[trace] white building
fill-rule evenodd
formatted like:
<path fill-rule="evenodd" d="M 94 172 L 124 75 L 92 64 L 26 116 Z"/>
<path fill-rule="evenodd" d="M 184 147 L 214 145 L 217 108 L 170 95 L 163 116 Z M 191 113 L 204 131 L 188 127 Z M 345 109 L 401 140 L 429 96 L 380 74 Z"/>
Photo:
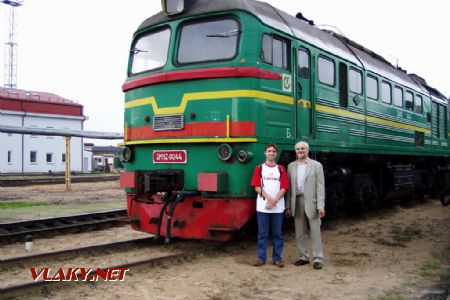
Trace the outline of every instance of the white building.
<path fill-rule="evenodd" d="M 0 88 L 0 125 L 16 126 L 78 130 L 83 130 L 83 124 L 86 118 L 83 113 L 83 106 L 54 94 L 39 92 L 29 92 L 24 90 Z M 65 137 L 0 133 L 0 173 L 20 173 L 65 172 Z M 71 138 L 71 170 L 77 172 L 85 171 L 83 156 L 83 138 Z"/>

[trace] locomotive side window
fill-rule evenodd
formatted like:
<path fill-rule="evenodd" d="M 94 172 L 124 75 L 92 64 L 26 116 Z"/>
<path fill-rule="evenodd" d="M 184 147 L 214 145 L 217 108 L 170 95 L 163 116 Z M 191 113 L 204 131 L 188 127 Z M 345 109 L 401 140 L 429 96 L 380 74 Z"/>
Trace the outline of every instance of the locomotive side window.
<path fill-rule="evenodd" d="M 416 95 L 415 108 L 415 112 L 419 114 L 422 114 L 423 112 L 423 100 L 422 96 L 418 95 Z"/>
<path fill-rule="evenodd" d="M 391 86 L 390 83 L 383 81 L 382 82 L 382 100 L 384 103 L 391 104 L 392 102 Z"/>
<path fill-rule="evenodd" d="M 165 29 L 139 37 L 137 41 L 135 41 L 130 51 L 132 54 L 132 62 L 131 73 L 136 74 L 155 69 L 161 68 L 166 65 L 168 54 L 169 44 L 171 32 L 170 28 L 165 28 Z"/>
<path fill-rule="evenodd" d="M 401 88 L 396 86 L 394 90 L 394 102 L 395 106 L 399 107 L 403 107 L 403 92 Z"/>
<path fill-rule="evenodd" d="M 367 97 L 374 100 L 378 100 L 378 79 L 370 75 L 368 75 L 366 81 L 366 91 Z"/>
<path fill-rule="evenodd" d="M 318 76 L 319 82 L 320 82 L 327 85 L 334 86 L 335 84 L 335 67 L 334 62 L 330 59 L 320 56 L 319 55 L 318 62 Z"/>
<path fill-rule="evenodd" d="M 232 59 L 236 56 L 237 52 L 240 33 L 239 23 L 234 19 L 210 20 L 192 23 L 184 24 L 181 29 L 177 61 L 182 64 L 200 62 L 224 60 Z"/>
<path fill-rule="evenodd" d="M 308 78 L 310 73 L 309 57 L 309 53 L 308 51 L 303 49 L 299 49 L 298 54 L 298 65 L 299 75 L 302 77 Z"/>
<path fill-rule="evenodd" d="M 413 95 L 410 91 L 406 91 L 405 96 L 405 108 L 408 110 L 413 111 L 414 108 Z"/>
<path fill-rule="evenodd" d="M 264 34 L 262 39 L 261 58 L 264 63 L 270 64 L 278 68 L 283 69 L 290 70 L 290 59 L 289 55 L 290 51 L 290 45 L 288 41 L 282 38 L 277 36 L 273 36 L 266 34 Z"/>
<path fill-rule="evenodd" d="M 263 35 L 261 54 L 261 60 L 269 64 L 272 64 L 272 38 L 270 35 L 266 34 Z"/>
<path fill-rule="evenodd" d="M 362 94 L 362 73 L 359 71 L 354 69 L 350 69 L 349 78 L 349 85 L 350 91 L 358 94 Z"/>

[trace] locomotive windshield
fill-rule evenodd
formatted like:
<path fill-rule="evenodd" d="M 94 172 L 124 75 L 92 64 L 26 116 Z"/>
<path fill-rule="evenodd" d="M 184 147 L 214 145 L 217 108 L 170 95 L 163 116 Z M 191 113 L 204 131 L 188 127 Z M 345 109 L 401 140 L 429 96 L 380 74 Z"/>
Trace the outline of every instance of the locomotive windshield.
<path fill-rule="evenodd" d="M 167 61 L 170 38 L 171 32 L 169 28 L 167 28 L 162 30 L 145 35 L 137 39 L 131 50 L 133 56 L 132 63 L 132 67 L 131 72 L 135 74 L 150 70 L 161 68 L 165 65 Z"/>
<path fill-rule="evenodd" d="M 180 64 L 210 61 L 225 60 L 230 59 L 236 56 L 237 48 L 240 34 L 239 23 L 234 19 L 221 19 L 219 20 L 211 20 L 186 24 L 181 27 L 181 34 L 177 60 Z"/>

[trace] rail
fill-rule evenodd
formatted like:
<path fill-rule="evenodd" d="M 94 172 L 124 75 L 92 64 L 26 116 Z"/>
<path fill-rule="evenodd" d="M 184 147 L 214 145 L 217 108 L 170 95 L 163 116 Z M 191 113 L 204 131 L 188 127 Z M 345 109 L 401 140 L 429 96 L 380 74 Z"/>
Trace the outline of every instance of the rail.
<path fill-rule="evenodd" d="M 113 210 L 76 215 L 43 219 L 5 223 L 0 224 L 0 244 L 15 242 L 27 235 L 32 235 L 33 237 L 40 236 L 47 234 L 60 232 L 76 229 L 81 231 L 86 228 L 92 228 L 92 226 L 107 226 L 121 224 L 126 221 L 127 213 L 127 209 L 116 209 L 118 210 Z"/>

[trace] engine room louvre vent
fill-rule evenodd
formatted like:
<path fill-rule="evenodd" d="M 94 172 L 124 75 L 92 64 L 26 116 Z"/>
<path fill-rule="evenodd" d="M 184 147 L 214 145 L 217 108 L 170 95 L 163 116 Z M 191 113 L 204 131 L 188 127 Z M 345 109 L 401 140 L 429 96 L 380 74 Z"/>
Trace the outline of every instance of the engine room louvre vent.
<path fill-rule="evenodd" d="M 172 115 L 164 115 L 154 116 L 153 119 L 153 129 L 154 131 L 175 130 L 180 130 L 184 128 L 184 116 L 181 114 L 174 114 Z"/>

